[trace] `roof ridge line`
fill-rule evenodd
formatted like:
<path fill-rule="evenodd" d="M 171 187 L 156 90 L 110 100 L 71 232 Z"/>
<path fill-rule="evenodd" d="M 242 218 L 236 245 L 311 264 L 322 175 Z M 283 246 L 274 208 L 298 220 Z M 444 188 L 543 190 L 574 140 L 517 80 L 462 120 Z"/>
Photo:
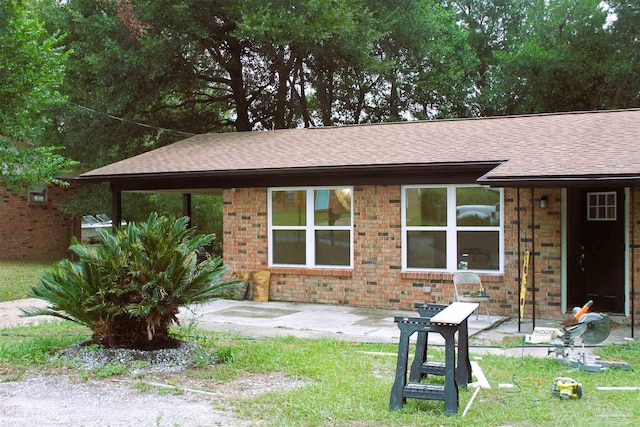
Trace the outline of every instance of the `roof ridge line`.
<path fill-rule="evenodd" d="M 323 126 L 319 126 L 297 129 L 322 130 L 338 129 L 356 127 L 396 125 L 423 123 L 443 122 L 466 121 L 509 119 L 533 117 L 534 118 L 556 116 L 596 114 L 606 113 L 629 112 L 640 111 L 640 108 L 627 108 L 629 109 L 593 110 L 581 110 L 556 112 L 536 113 L 515 114 L 490 116 L 467 117 L 451 118 L 446 118 L 423 120 L 416 120 L 389 122 L 363 123 L 341 125 Z"/>

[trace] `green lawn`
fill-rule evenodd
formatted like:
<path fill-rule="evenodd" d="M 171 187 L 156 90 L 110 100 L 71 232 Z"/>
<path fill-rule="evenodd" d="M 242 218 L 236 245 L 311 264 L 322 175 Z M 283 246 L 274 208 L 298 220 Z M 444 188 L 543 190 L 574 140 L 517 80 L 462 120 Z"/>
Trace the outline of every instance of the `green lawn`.
<path fill-rule="evenodd" d="M 42 272 L 51 267 L 52 263 L 48 262 L 16 262 L 0 261 L 0 302 L 24 298 L 28 296 L 29 288 L 37 282 Z"/>
<path fill-rule="evenodd" d="M 492 388 L 481 390 L 464 418 L 460 416 L 473 394 L 473 389 L 462 389 L 460 395 L 460 413 L 456 416 L 445 416 L 443 402 L 409 400 L 401 411 L 388 411 L 390 392 L 394 377 L 397 345 L 355 343 L 326 339 L 311 340 L 288 337 L 259 339 L 221 333 L 213 333 L 187 328 L 174 330 L 180 337 L 199 343 L 203 348 L 201 361 L 184 372 L 165 375 L 161 381 L 179 388 L 198 387 L 205 390 L 215 390 L 220 383 L 251 375 L 274 372 L 299 380 L 302 385 L 290 391 L 277 391 L 256 395 L 247 395 L 233 402 L 233 409 L 242 416 L 266 426 L 525 426 L 572 426 L 584 424 L 595 426 L 633 426 L 640 418 L 639 391 L 597 391 L 596 386 L 640 386 L 640 344 L 632 343 L 603 350 L 607 358 L 614 356 L 631 364 L 635 370 L 629 371 L 617 370 L 596 374 L 576 371 L 550 359 L 518 358 L 484 355 L 478 361 Z M 54 357 L 60 348 L 89 337 L 90 331 L 65 322 L 34 327 L 3 329 L 0 344 L 0 380 L 16 380 L 28 373 L 59 373 L 62 362 Z M 555 377 L 571 377 L 582 384 L 585 396 L 579 400 L 563 400 L 551 395 L 550 390 Z M 152 390 L 153 376 L 131 376 L 119 368 L 111 375 L 132 379 L 136 390 Z M 81 372 L 74 366 L 64 368 L 65 373 L 78 372 L 79 378 L 104 378 L 105 372 Z M 213 353 L 225 359 L 225 364 L 211 364 Z M 500 383 L 513 384 L 513 388 L 498 388 Z M 441 359 L 442 351 L 434 351 L 434 356 Z"/>

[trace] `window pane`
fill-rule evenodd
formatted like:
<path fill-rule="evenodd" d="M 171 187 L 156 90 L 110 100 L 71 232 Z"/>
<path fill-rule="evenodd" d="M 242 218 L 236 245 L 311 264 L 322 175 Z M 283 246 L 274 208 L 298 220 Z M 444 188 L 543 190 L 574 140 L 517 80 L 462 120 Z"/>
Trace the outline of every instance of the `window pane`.
<path fill-rule="evenodd" d="M 350 266 L 350 231 L 346 230 L 317 230 L 315 233 L 315 249 L 316 265 L 335 266 Z"/>
<path fill-rule="evenodd" d="M 499 232 L 493 232 L 475 231 L 473 232 L 458 232 L 457 236 L 458 254 L 458 269 L 499 270 Z"/>
<path fill-rule="evenodd" d="M 304 265 L 306 262 L 306 234 L 304 230 L 273 230 L 273 264 L 300 264 Z"/>
<path fill-rule="evenodd" d="M 334 226 L 332 225 L 347 226 L 351 226 L 351 189 L 347 188 L 339 189 L 323 189 L 314 191 L 314 217 L 315 225 Z"/>
<path fill-rule="evenodd" d="M 408 188 L 406 191 L 406 226 L 446 226 L 447 216 L 447 188 Z"/>
<path fill-rule="evenodd" d="M 500 197 L 500 190 L 481 187 L 462 187 L 456 189 L 456 214 L 458 226 L 494 226 L 499 225 L 501 204 Z"/>
<path fill-rule="evenodd" d="M 306 191 L 302 190 L 291 190 L 287 191 L 272 191 L 272 225 L 277 226 L 302 226 L 306 225 Z"/>
<path fill-rule="evenodd" d="M 407 234 L 407 268 L 446 268 L 446 231 L 409 231 Z"/>

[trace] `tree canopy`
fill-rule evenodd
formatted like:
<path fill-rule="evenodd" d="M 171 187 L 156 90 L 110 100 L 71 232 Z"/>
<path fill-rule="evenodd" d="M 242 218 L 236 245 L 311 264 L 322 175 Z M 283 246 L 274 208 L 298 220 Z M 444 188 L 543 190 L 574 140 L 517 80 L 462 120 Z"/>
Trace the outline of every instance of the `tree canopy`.
<path fill-rule="evenodd" d="M 58 32 L 48 34 L 42 22 L 26 7 L 25 2 L 14 0 L 0 3 L 0 116 L 0 186 L 23 187 L 53 182 L 62 183 L 56 176 L 74 164 L 62 156 L 56 147 L 46 146 L 41 139 L 44 130 L 48 124 L 45 112 L 50 106 L 63 102 L 64 98 L 60 91 L 64 76 L 64 64 L 68 53 L 61 44 L 62 38 Z"/>
<path fill-rule="evenodd" d="M 64 33 L 66 46 L 71 50 L 61 92 L 70 101 L 50 109 L 46 140 L 68 147 L 64 153 L 80 161 L 85 169 L 102 165 L 199 133 L 280 129 L 305 126 L 326 126 L 388 121 L 638 107 L 640 100 L 639 10 L 632 0 L 398 0 L 391 2 L 365 0 L 113 0 L 37 0 L 38 12 L 53 43 Z"/>

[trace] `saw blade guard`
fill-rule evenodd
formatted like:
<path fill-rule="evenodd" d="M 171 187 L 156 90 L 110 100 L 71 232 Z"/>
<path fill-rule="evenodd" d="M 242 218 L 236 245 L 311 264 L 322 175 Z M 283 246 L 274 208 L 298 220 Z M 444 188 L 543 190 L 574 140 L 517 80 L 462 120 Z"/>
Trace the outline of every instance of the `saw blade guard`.
<path fill-rule="evenodd" d="M 584 331 L 581 335 L 583 342 L 587 344 L 598 344 L 604 341 L 609 335 L 611 331 L 611 319 L 606 314 L 591 312 L 592 313 L 587 313 L 580 317 L 579 321 L 584 327 Z"/>

